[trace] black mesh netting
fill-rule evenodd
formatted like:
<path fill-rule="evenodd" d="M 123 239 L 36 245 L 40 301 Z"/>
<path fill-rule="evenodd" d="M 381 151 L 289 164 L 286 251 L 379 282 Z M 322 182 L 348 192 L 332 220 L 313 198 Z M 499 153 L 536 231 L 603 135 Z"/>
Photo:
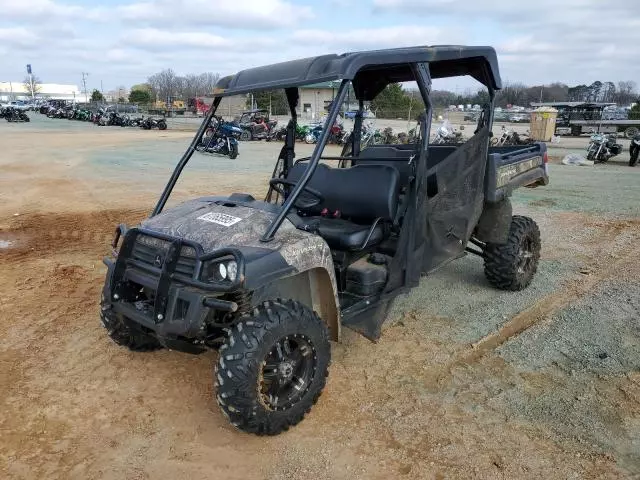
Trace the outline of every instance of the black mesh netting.
<path fill-rule="evenodd" d="M 403 286 L 410 287 L 417 285 L 421 274 L 428 272 L 463 253 L 467 242 L 482 212 L 484 196 L 484 178 L 488 151 L 489 129 L 485 127 L 479 131 L 470 139 L 434 165 L 433 162 L 439 160 L 428 158 L 426 166 L 422 165 L 416 176 L 418 183 L 416 200 L 409 203 L 405 220 L 412 223 L 403 227 L 396 254 L 390 266 L 390 277 L 385 290 L 390 292 Z M 408 266 L 405 273 L 404 265 Z"/>

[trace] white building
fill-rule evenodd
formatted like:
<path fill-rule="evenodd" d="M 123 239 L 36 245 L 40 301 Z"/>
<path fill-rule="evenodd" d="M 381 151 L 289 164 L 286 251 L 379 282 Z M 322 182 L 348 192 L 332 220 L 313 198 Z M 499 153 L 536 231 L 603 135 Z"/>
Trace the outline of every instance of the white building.
<path fill-rule="evenodd" d="M 38 85 L 39 90 L 35 95 L 36 98 L 45 99 L 72 100 L 85 101 L 84 94 L 80 90 L 77 85 L 68 85 L 43 83 Z M 18 81 L 16 82 L 0 82 L 0 101 L 23 100 L 31 100 L 31 93 L 27 86 L 26 89 L 23 82 Z"/>

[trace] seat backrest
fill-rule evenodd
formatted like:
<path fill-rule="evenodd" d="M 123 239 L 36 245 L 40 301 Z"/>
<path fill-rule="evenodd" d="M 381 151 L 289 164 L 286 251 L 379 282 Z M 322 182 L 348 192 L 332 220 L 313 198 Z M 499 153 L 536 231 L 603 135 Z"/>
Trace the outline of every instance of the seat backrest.
<path fill-rule="evenodd" d="M 397 210 L 400 185 L 399 172 L 395 169 L 386 165 L 359 165 L 348 168 L 333 168 L 325 164 L 319 164 L 307 185 L 312 188 L 319 191 L 324 197 L 324 203 L 313 208 L 311 213 L 318 213 L 325 208 L 332 212 L 340 211 L 342 216 L 358 220 L 372 220 L 378 218 L 385 220 L 393 220 Z M 308 166 L 308 162 L 297 162 L 289 172 L 287 179 L 294 181 L 298 181 Z"/>
<path fill-rule="evenodd" d="M 412 175 L 413 169 L 409 162 L 410 157 L 414 154 L 416 149 L 415 145 L 409 144 L 401 144 L 399 145 L 377 145 L 369 146 L 360 152 L 360 155 L 354 159 L 354 165 L 386 165 L 394 168 L 400 173 L 400 178 L 401 186 L 407 186 L 409 182 L 409 177 Z"/>
<path fill-rule="evenodd" d="M 358 157 L 354 158 L 354 165 L 387 165 L 397 169 L 400 175 L 401 186 L 406 187 L 413 172 L 413 167 L 409 164 L 409 160 L 416 151 L 415 145 L 409 144 L 401 144 L 397 145 L 375 145 L 365 148 Z M 457 150 L 457 146 L 453 145 L 429 145 L 428 155 L 427 168 L 432 168 Z"/>

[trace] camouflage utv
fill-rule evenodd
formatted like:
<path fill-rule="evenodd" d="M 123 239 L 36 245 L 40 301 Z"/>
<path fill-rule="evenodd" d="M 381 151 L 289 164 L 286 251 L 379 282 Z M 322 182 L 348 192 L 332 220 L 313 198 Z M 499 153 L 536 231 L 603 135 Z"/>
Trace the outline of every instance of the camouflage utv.
<path fill-rule="evenodd" d="M 515 187 L 547 184 L 545 145 L 489 148 L 495 92 L 501 85 L 495 51 L 488 47 L 439 46 L 406 48 L 321 56 L 245 70 L 219 81 L 215 100 L 192 143 L 177 166 L 150 217 L 134 228 L 117 227 L 113 258 L 104 259 L 108 269 L 101 302 L 101 320 L 114 342 L 139 352 L 167 348 L 197 354 L 211 348 L 220 350 L 214 376 L 218 404 L 234 426 L 255 434 L 277 434 L 300 422 L 322 393 L 330 361 L 330 340 L 338 341 L 344 325 L 376 341 L 393 299 L 417 285 L 421 276 L 468 252 L 483 256 L 488 282 L 505 290 L 520 290 L 528 285 L 536 271 L 540 249 L 539 230 L 531 218 L 512 216 L 509 195 Z M 221 102 L 222 97 L 278 88 L 284 88 L 292 118 L 263 202 L 246 193 L 198 198 L 164 211 L 167 200 Z M 310 158 L 294 159 L 299 86 L 337 80 L 341 83 L 325 123 L 332 126 L 351 84 L 360 104 L 349 149 L 339 156 L 323 156 L 329 130 L 325 128 Z M 431 79 L 469 74 L 488 88 L 490 101 L 481 114 L 474 135 L 462 145 L 429 145 Z M 413 144 L 360 146 L 364 106 L 392 82 L 417 82 L 426 110 Z"/>

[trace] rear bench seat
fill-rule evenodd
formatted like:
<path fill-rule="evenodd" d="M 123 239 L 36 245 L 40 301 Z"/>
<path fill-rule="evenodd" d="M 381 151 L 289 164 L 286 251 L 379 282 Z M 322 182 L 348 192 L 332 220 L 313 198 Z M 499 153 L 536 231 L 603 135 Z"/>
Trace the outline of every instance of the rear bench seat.
<path fill-rule="evenodd" d="M 397 169 L 400 175 L 401 188 L 402 190 L 408 186 L 410 177 L 413 173 L 412 167 L 409 163 L 409 159 L 416 151 L 416 146 L 413 144 L 400 144 L 398 145 L 374 145 L 366 147 L 353 161 L 355 165 L 387 165 Z M 435 166 L 456 150 L 457 146 L 428 146 L 428 168 Z"/>
<path fill-rule="evenodd" d="M 308 216 L 303 217 L 303 224 L 300 228 L 318 233 L 333 250 L 358 251 L 378 244 L 387 237 L 388 226 L 393 220 L 397 211 L 400 186 L 400 174 L 397 169 L 387 165 L 358 165 L 348 168 L 334 168 L 320 163 L 307 185 L 321 193 L 325 199 L 322 203 L 305 212 Z M 308 166 L 308 162 L 298 162 L 290 170 L 287 179 L 294 181 L 298 181 Z M 319 215 L 325 208 L 329 213 L 340 212 L 340 218 L 327 217 Z"/>

